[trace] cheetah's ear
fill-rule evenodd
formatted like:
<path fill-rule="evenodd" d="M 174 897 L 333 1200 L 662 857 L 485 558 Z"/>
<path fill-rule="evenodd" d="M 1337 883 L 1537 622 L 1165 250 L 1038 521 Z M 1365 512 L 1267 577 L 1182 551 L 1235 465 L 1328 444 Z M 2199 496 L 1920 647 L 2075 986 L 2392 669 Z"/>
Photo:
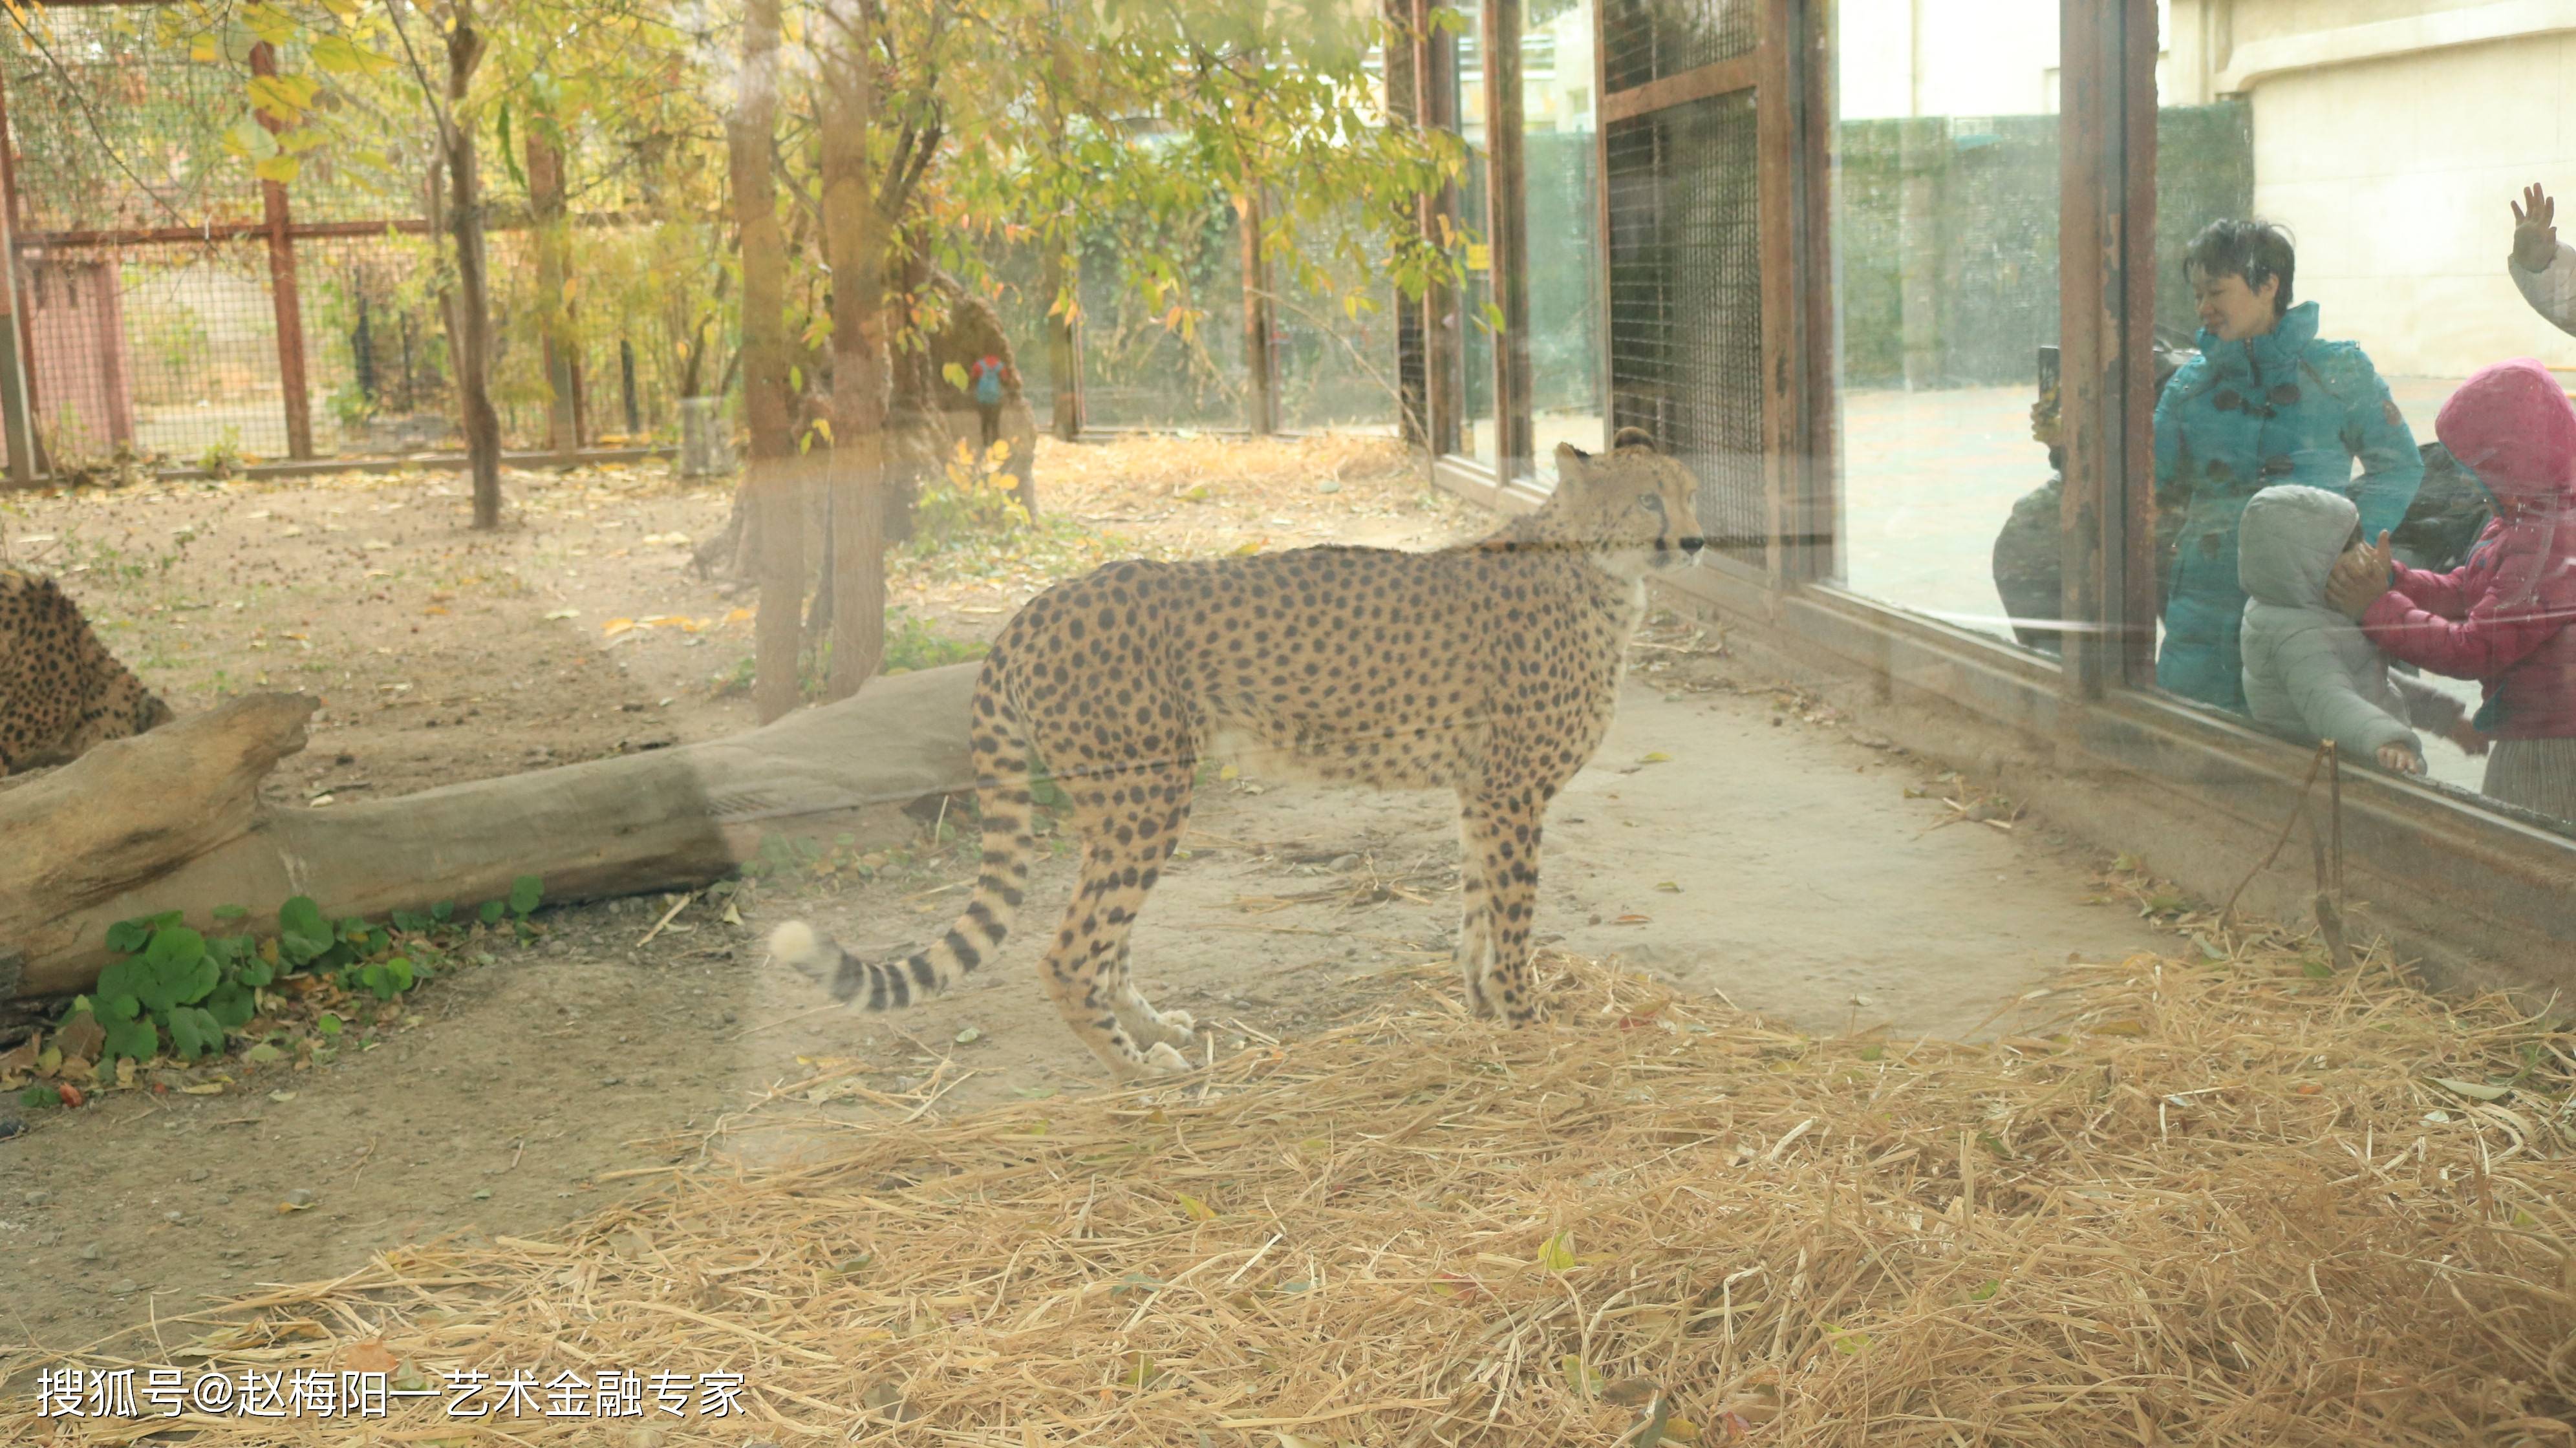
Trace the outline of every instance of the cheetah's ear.
<path fill-rule="evenodd" d="M 1636 446 L 1653 452 L 1655 446 L 1652 436 L 1644 429 L 1633 426 L 1619 428 L 1612 440 L 1613 452 Z"/>
<path fill-rule="evenodd" d="M 1561 475 L 1571 475 L 1579 472 L 1583 466 L 1592 460 L 1592 455 L 1576 447 L 1571 442 L 1560 442 L 1556 450 L 1556 457 Z"/>

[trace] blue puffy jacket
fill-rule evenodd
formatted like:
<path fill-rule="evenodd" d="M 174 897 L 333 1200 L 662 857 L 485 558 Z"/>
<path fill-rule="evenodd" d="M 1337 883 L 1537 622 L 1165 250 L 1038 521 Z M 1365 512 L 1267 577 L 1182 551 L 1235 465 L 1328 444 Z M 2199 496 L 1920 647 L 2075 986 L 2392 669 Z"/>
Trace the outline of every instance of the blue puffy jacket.
<path fill-rule="evenodd" d="M 2353 499 L 2365 538 L 2399 527 L 2422 479 L 2423 467 L 2411 431 L 2366 355 L 2354 343 L 2318 340 L 2316 303 L 2291 307 L 2267 335 L 2226 343 L 2205 329 L 2199 335 L 2200 356 L 2187 363 L 2161 395 L 2155 414 L 2156 503 L 2162 518 L 2158 533 L 2172 548 L 2156 682 L 2168 692 L 2245 713 L 2239 635 L 2246 599 L 2239 582 L 2238 525 L 2248 499 L 2267 486 L 2295 484 L 2326 489 Z"/>

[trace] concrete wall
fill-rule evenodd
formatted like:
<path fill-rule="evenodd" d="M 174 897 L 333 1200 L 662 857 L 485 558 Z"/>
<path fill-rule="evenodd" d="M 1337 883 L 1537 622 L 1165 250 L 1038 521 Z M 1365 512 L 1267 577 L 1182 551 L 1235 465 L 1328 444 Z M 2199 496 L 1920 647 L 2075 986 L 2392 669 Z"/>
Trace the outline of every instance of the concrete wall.
<path fill-rule="evenodd" d="M 2275 76 L 2253 89 L 2257 211 L 2292 228 L 2300 247 L 2299 291 L 2322 304 L 2330 333 L 2362 339 L 2384 373 L 2456 377 L 2504 356 L 2535 355 L 2554 365 L 2576 365 L 2576 342 L 2532 313 L 2504 271 L 2512 226 L 2508 203 L 2522 185 L 2537 179 L 2562 192 L 2576 181 L 2576 36 L 2565 35 L 2439 51 Z"/>
<path fill-rule="evenodd" d="M 2576 366 L 2576 342 L 2530 313 L 2503 270 L 2512 227 L 2508 203 L 2522 185 L 2536 180 L 2561 193 L 2576 188 L 2576 0 L 2176 0 L 2170 89 L 2248 96 L 2254 113 L 2255 211 L 2292 229 L 2299 244 L 2298 292 L 2322 305 L 2327 333 L 2360 340 L 2385 375 L 2449 378 L 2509 355 L 2534 355 L 2555 366 Z"/>

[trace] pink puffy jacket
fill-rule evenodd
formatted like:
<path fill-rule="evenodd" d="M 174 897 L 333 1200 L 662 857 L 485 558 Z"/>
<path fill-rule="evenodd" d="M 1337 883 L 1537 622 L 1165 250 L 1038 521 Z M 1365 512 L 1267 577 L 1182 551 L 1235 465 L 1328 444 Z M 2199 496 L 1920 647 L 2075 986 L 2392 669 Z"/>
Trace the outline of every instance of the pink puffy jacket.
<path fill-rule="evenodd" d="M 2509 739 L 2576 737 L 2576 609 L 2576 411 L 2555 378 L 2536 360 L 2519 359 L 2485 368 L 2466 382 L 2441 409 L 2435 427 L 2441 442 L 2494 494 L 2499 510 L 2463 567 L 2445 575 L 2397 567 L 2389 591 L 2374 603 L 2361 621 L 2366 634 L 2392 656 L 2440 674 L 2482 681 L 2487 702 L 2478 719 L 2482 731 Z"/>

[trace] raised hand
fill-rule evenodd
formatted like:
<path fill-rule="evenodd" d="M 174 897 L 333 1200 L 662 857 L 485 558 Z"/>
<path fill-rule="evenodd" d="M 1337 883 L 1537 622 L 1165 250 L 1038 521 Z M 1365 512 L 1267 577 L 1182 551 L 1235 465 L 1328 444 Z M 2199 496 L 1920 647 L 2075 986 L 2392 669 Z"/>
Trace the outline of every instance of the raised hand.
<path fill-rule="evenodd" d="M 2393 549 L 2388 532 L 2383 531 L 2375 544 L 2355 553 L 2347 553 L 2337 561 L 2326 587 L 2326 603 L 2358 622 L 2388 589 L 2393 577 Z"/>
<path fill-rule="evenodd" d="M 2525 189 L 2520 202 L 2511 204 L 2516 223 L 2512 259 L 2525 271 L 2538 272 L 2546 269 L 2556 258 L 2558 245 L 2554 221 L 2554 202 L 2539 184 L 2535 183 Z"/>

